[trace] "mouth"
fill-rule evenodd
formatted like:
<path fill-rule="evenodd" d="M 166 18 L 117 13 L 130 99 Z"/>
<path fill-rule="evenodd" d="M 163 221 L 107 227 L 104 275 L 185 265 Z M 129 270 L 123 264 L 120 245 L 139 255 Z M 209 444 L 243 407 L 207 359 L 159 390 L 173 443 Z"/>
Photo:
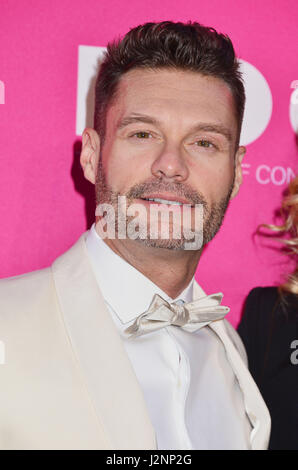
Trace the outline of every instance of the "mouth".
<path fill-rule="evenodd" d="M 141 200 L 146 202 L 150 204 L 162 204 L 176 206 L 182 206 L 186 205 L 191 207 L 195 206 L 188 201 L 184 199 L 180 198 L 176 198 L 172 196 L 168 196 L 167 198 L 163 198 L 151 195 L 146 197 L 140 198 Z"/>

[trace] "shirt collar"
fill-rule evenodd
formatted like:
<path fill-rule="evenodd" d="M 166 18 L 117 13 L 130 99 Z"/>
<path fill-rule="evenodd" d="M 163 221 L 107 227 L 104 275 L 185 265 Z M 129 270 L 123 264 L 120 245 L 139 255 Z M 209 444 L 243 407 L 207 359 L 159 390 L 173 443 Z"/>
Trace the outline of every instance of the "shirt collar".
<path fill-rule="evenodd" d="M 94 223 L 88 233 L 86 239 L 86 246 L 95 275 L 100 289 L 105 300 L 111 307 L 123 324 L 127 323 L 135 319 L 139 315 L 148 309 L 154 294 L 158 294 L 163 297 L 166 301 L 171 302 L 181 299 L 187 302 L 192 302 L 192 297 L 194 277 L 190 282 L 184 291 L 175 299 L 171 298 L 156 285 L 139 271 L 114 252 L 102 239 L 97 233 L 95 227 Z"/>

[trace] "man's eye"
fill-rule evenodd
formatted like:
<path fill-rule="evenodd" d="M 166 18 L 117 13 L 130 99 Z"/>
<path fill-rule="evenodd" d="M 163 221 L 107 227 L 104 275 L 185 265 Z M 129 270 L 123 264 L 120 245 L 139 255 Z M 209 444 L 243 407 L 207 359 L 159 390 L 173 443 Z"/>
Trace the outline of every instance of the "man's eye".
<path fill-rule="evenodd" d="M 136 138 L 145 139 L 149 138 L 150 134 L 150 133 L 142 131 L 135 133 L 131 135 L 131 137 L 138 136 L 138 137 Z"/>
<path fill-rule="evenodd" d="M 211 146 L 215 147 L 215 145 L 211 142 L 207 140 L 200 140 L 195 143 L 202 144 L 197 146 L 208 148 L 210 148 Z"/>

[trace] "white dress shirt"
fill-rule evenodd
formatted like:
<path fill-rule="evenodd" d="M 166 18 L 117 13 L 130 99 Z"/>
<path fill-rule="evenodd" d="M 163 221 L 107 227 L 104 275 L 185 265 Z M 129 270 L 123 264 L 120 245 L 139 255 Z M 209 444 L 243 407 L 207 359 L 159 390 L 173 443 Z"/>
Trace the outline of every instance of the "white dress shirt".
<path fill-rule="evenodd" d="M 157 293 L 169 302 L 180 299 L 191 303 L 194 278 L 176 300 L 172 299 L 156 285 L 109 248 L 97 233 L 93 223 L 86 240 L 87 249 L 97 282 L 120 335 L 144 395 L 151 421 L 155 430 L 158 449 L 250 449 L 250 439 L 251 425 L 245 411 L 242 393 L 234 373 L 227 358 L 224 346 L 216 334 L 207 325 L 194 333 L 188 332 L 179 327 L 171 326 L 128 340 L 122 332 L 132 324 L 136 317 L 148 309 L 153 297 Z"/>

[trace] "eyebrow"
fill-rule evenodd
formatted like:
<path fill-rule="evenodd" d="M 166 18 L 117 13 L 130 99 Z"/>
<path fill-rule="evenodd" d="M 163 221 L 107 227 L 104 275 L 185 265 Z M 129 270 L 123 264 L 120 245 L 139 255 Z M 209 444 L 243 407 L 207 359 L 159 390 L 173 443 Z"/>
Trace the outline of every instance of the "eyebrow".
<path fill-rule="evenodd" d="M 190 130 L 191 133 L 198 131 L 212 132 L 213 133 L 220 134 L 225 137 L 228 142 L 232 144 L 232 135 L 229 129 L 222 125 L 214 123 L 209 123 L 199 122 L 194 125 Z M 161 125 L 159 120 L 150 116 L 135 113 L 123 118 L 118 121 L 116 128 L 118 131 L 133 123 L 140 122 L 151 124 L 158 126 Z"/>

